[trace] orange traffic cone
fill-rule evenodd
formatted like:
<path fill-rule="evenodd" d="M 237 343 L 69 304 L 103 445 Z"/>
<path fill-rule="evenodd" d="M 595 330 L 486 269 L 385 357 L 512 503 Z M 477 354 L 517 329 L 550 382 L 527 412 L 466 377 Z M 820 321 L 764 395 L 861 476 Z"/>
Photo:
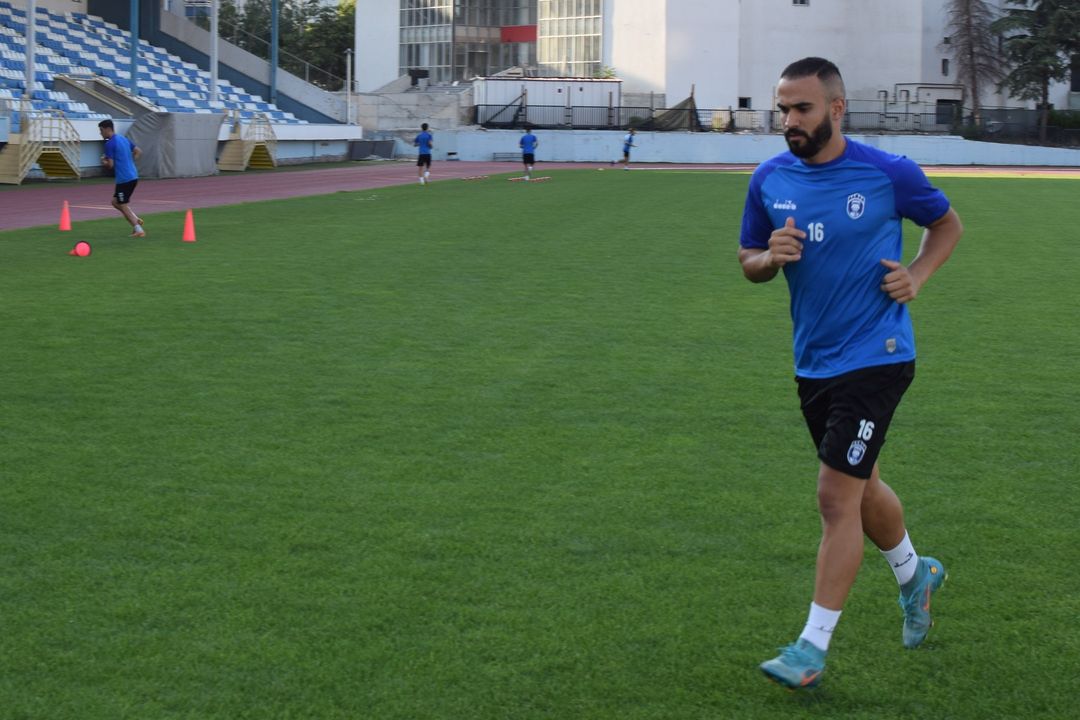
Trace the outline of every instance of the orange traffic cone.
<path fill-rule="evenodd" d="M 185 242 L 196 242 L 196 237 L 192 210 L 190 208 L 186 214 L 182 239 Z"/>
<path fill-rule="evenodd" d="M 59 231 L 72 231 L 69 207 L 69 203 L 65 200 L 63 204 L 59 226 Z"/>

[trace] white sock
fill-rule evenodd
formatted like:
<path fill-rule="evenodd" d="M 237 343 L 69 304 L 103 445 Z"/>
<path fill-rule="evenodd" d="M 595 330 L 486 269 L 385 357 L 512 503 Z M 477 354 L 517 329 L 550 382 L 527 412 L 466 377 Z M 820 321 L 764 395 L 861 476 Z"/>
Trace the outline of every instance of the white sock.
<path fill-rule="evenodd" d="M 141 224 L 136 224 L 133 229 L 136 232 L 142 232 L 143 230 Z"/>
<path fill-rule="evenodd" d="M 427 179 L 430 177 L 430 171 L 425 171 L 424 174 L 424 178 Z"/>
<path fill-rule="evenodd" d="M 805 639 L 823 651 L 827 651 L 834 630 L 839 620 L 842 610 L 830 610 L 812 602 L 806 624 L 799 639 Z"/>
<path fill-rule="evenodd" d="M 892 549 L 880 551 L 891 567 L 898 583 L 902 586 L 912 579 L 918 567 L 918 556 L 914 549 L 907 531 L 899 545 Z"/>

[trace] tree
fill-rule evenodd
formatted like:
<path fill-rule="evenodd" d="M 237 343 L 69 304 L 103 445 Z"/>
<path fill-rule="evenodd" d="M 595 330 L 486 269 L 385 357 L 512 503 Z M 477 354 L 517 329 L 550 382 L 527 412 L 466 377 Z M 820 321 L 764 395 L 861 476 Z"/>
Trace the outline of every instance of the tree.
<path fill-rule="evenodd" d="M 952 52 L 959 80 L 970 94 L 972 114 L 977 125 L 981 119 L 981 94 L 985 88 L 1000 82 L 1005 75 L 1004 62 L 999 53 L 997 37 L 991 26 L 997 16 L 996 11 L 987 0 L 946 0 L 947 25 L 946 30 L 949 36 L 949 44 L 941 44 L 940 49 Z"/>
<path fill-rule="evenodd" d="M 1049 113 L 1049 89 L 1052 82 L 1064 80 L 1070 69 L 1072 53 L 1080 52 L 1080 3 L 1074 0 L 1008 0 L 1009 4 L 1021 7 L 1008 8 L 1005 15 L 992 24 L 993 30 L 1004 35 L 1003 43 L 1006 56 L 1013 67 L 998 86 L 1008 88 L 1011 94 L 1022 99 L 1039 101 L 1039 141 L 1045 143 Z"/>

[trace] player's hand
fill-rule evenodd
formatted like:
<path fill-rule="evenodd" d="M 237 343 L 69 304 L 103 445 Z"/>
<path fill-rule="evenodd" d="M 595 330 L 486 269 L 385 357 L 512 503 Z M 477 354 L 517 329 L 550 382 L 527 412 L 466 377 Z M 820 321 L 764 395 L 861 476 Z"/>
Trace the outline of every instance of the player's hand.
<path fill-rule="evenodd" d="M 881 282 L 880 289 L 887 294 L 897 303 L 904 304 L 914 299 L 918 294 L 921 284 L 912 274 L 906 266 L 899 262 L 882 258 L 881 265 L 888 269 Z"/>
<path fill-rule="evenodd" d="M 784 226 L 773 231 L 769 239 L 769 247 L 770 263 L 773 267 L 781 268 L 787 264 L 800 260 L 803 247 L 802 240 L 806 238 L 806 233 L 795 226 L 795 221 L 794 217 L 787 217 Z"/>

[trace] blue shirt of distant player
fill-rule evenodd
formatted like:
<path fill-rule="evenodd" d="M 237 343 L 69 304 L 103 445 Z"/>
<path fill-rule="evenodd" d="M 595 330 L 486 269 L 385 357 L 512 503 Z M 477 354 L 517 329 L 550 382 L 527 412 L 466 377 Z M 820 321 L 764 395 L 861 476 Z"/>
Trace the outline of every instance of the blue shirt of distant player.
<path fill-rule="evenodd" d="M 424 155 L 430 155 L 432 151 L 433 136 L 429 131 L 424 131 L 417 135 L 413 144 L 419 147 L 419 154 Z"/>
<path fill-rule="evenodd" d="M 523 154 L 534 154 L 538 140 L 536 136 L 530 132 L 522 136 L 519 142 L 519 144 L 522 150 Z"/>
<path fill-rule="evenodd" d="M 942 192 L 930 184 L 922 170 L 912 161 L 848 139 L 842 156 L 824 164 L 807 164 L 788 151 L 759 165 L 751 179 L 739 238 L 742 248 L 767 248 L 770 234 L 792 216 L 797 227 L 806 233 L 801 260 L 783 266 L 790 293 L 796 375 L 809 378 L 830 378 L 860 368 L 909 361 L 915 358 L 914 333 L 906 304 L 898 304 L 879 288 L 886 269 L 880 259 L 902 260 L 902 217 L 926 227 L 942 217 L 951 206 Z"/>
<path fill-rule="evenodd" d="M 113 161 L 115 180 L 117 185 L 137 180 L 138 176 L 132 153 L 135 145 L 122 135 L 115 134 L 105 141 L 104 152 L 105 157 Z"/>
<path fill-rule="evenodd" d="M 634 147 L 633 138 L 634 140 L 634 135 L 630 134 L 627 134 L 624 139 L 623 150 L 623 154 L 629 153 L 632 147 Z"/>

